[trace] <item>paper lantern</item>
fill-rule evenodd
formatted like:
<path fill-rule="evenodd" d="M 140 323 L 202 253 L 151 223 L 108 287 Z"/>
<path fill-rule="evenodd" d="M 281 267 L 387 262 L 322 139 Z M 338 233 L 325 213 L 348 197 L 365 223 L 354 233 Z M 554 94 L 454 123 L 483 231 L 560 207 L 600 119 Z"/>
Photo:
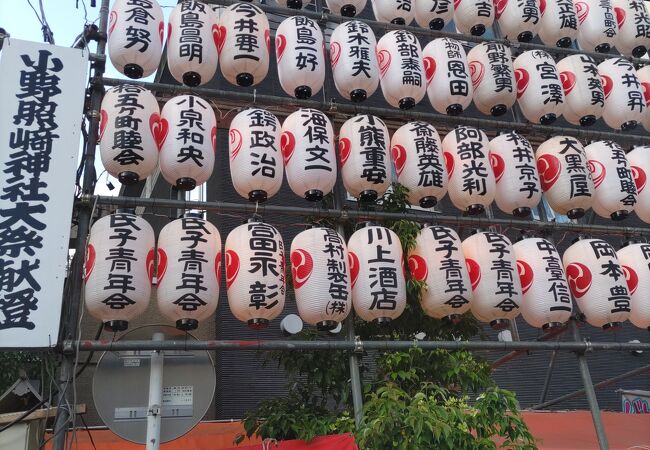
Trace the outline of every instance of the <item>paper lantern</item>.
<path fill-rule="evenodd" d="M 546 239 L 538 238 L 526 238 L 514 244 L 513 246 L 522 292 L 521 313 L 524 319 L 530 326 L 547 330 L 561 326 L 570 318 L 572 311 L 571 295 L 560 256 L 554 245 Z"/>
<path fill-rule="evenodd" d="M 514 251 L 510 240 L 504 235 L 492 232 L 478 232 L 462 241 L 462 250 L 465 257 L 472 289 L 471 312 L 480 321 L 489 323 L 495 329 L 504 329 L 519 315 L 522 298 L 520 281 L 517 271 Z"/>
<path fill-rule="evenodd" d="M 500 116 L 506 113 L 514 104 L 517 98 L 517 92 L 515 86 L 514 72 L 510 48 L 505 45 L 491 42 L 478 44 L 468 52 L 467 57 L 473 89 L 473 99 L 475 107 L 483 114 L 495 116 Z"/>
<path fill-rule="evenodd" d="M 286 118 L 281 129 L 281 148 L 288 184 L 292 191 L 297 195 L 311 201 L 319 201 L 332 190 L 336 182 L 337 169 L 334 145 L 334 136 L 332 126 L 327 116 L 318 110 L 310 109 L 300 109 Z"/>
<path fill-rule="evenodd" d="M 532 50 L 523 53 L 516 58 L 513 64 L 517 87 L 517 98 L 520 109 L 525 118 L 531 122 L 546 125 L 553 123 L 562 113 L 564 104 L 564 93 L 558 70 L 553 59 L 547 52 L 539 50 Z"/>
<path fill-rule="evenodd" d="M 439 38 L 431 41 L 423 50 L 423 59 L 427 83 L 427 92 L 429 100 L 436 111 L 443 114 L 456 115 L 461 114 L 471 103 L 473 92 L 466 55 L 464 49 L 458 41 L 447 38 Z"/>
<path fill-rule="evenodd" d="M 418 121 L 405 124 L 394 133 L 391 139 L 391 154 L 397 175 L 397 180 L 400 184 L 408 189 L 408 201 L 413 205 L 418 205 L 424 208 L 429 208 L 434 206 L 446 195 L 448 180 L 440 138 L 438 133 L 432 125 L 425 122 Z"/>
<path fill-rule="evenodd" d="M 607 125 L 615 129 L 629 130 L 635 127 L 644 117 L 646 109 L 646 103 L 642 87 L 633 65 L 628 61 L 622 58 L 610 58 L 599 64 L 598 68 L 602 83 L 605 97 L 605 105 L 602 117 Z"/>
<path fill-rule="evenodd" d="M 632 210 L 637 202 L 637 191 L 630 166 L 623 150 L 618 144 L 612 141 L 599 141 L 585 147 L 585 151 L 588 161 L 588 166 L 591 173 L 595 189 L 594 201 L 592 206 L 594 211 L 601 217 L 619 220 L 625 219 Z"/>
<path fill-rule="evenodd" d="M 142 218 L 130 213 L 116 212 L 96 221 L 91 229 L 85 264 L 85 302 L 88 312 L 95 318 L 102 321 L 108 331 L 122 331 L 128 328 L 128 323 L 144 313 L 149 304 L 151 291 L 151 277 L 153 273 L 155 237 L 152 227 Z"/>
<path fill-rule="evenodd" d="M 454 21 L 457 31 L 461 33 L 476 36 L 482 36 L 485 32 L 487 28 L 492 26 L 495 16 L 493 2 L 486 0 L 454 0 Z"/>
<path fill-rule="evenodd" d="M 556 136 L 542 143 L 536 151 L 536 160 L 542 189 L 546 200 L 553 210 L 561 214 L 566 215 L 571 219 L 577 219 L 583 217 L 586 211 L 592 206 L 594 197 L 594 186 L 583 146 L 577 139 L 567 136 Z"/>
<path fill-rule="evenodd" d="M 119 179 L 122 184 L 133 184 L 146 178 L 153 173 L 158 163 L 158 144 L 166 132 L 161 121 L 158 104 L 152 93 L 142 87 L 124 84 L 110 88 L 102 99 L 100 118 L 100 152 L 102 163 L 109 174 Z"/>
<path fill-rule="evenodd" d="M 489 155 L 496 183 L 495 198 L 496 203 L 501 211 L 519 217 L 526 217 L 530 215 L 532 209 L 537 207 L 541 199 L 542 193 L 533 148 L 527 139 L 515 132 L 509 132 L 498 136 L 489 142 Z"/>
<path fill-rule="evenodd" d="M 208 82 L 214 77 L 217 69 L 219 57 L 218 50 L 219 30 L 216 16 L 210 7 L 203 2 L 191 0 L 184 0 L 174 8 L 169 17 L 167 44 L 166 51 L 168 68 L 173 77 L 179 82 L 191 87 L 199 86 Z"/>
<path fill-rule="evenodd" d="M 229 133 L 230 172 L 233 185 L 238 194 L 253 202 L 263 202 L 277 193 L 281 187 L 284 170 L 280 149 L 280 137 L 281 129 L 279 120 L 271 113 L 263 109 L 251 108 L 243 111 L 236 115 L 231 122 Z"/>
<path fill-rule="evenodd" d="M 244 87 L 258 85 L 267 75 L 269 66 L 270 36 L 269 22 L 265 13 L 257 6 L 248 2 L 236 3 L 227 8 L 223 15 L 219 29 L 219 57 L 221 65 L 221 71 L 224 77 L 229 83 Z"/>
<path fill-rule="evenodd" d="M 454 10 L 454 2 L 451 0 L 414 0 L 414 17 L 416 22 L 420 27 L 427 28 L 434 30 L 441 30 L 449 23 L 453 20 Z"/>
<path fill-rule="evenodd" d="M 252 221 L 241 225 L 230 232 L 226 240 L 225 247 L 226 281 L 228 302 L 231 311 L 238 320 L 245 322 L 253 329 L 260 329 L 265 327 L 283 311 L 285 300 L 285 257 L 283 240 L 278 230 L 269 224 L 257 221 Z"/>
<path fill-rule="evenodd" d="M 616 49 L 621 53 L 625 55 L 631 55 L 640 59 L 645 54 L 650 46 L 650 18 L 644 1 L 638 0 L 611 0 L 611 5 L 613 6 L 617 21 L 618 29 L 615 42 Z"/>
<path fill-rule="evenodd" d="M 158 243 L 157 296 L 158 308 L 163 316 L 175 322 L 177 328 L 183 330 L 192 330 L 197 328 L 200 322 L 204 321 L 213 315 L 217 307 L 219 296 L 219 288 L 221 269 L 221 239 L 217 228 L 197 214 L 187 212 L 185 216 L 169 223 L 161 230 Z"/>
<path fill-rule="evenodd" d="M 630 313 L 629 318 L 632 323 L 637 327 L 650 330 L 650 303 L 648 300 L 648 292 L 650 292 L 650 244 L 644 243 L 629 243 L 617 251 L 617 256 L 627 282 L 628 292 L 630 299 Z"/>
<path fill-rule="evenodd" d="M 609 0 L 575 0 L 575 7 L 576 13 L 578 20 L 578 30 L 577 41 L 580 48 L 586 51 L 594 51 L 604 53 L 608 53 L 611 48 L 615 45 L 618 28 L 614 10 Z"/>
<path fill-rule="evenodd" d="M 431 226 L 422 229 L 417 236 L 415 248 L 410 251 L 408 257 L 408 266 L 412 277 L 416 280 L 427 283 L 422 289 L 420 303 L 424 311 L 428 316 L 436 318 L 446 318 L 453 322 L 459 321 L 462 315 L 470 309 L 470 303 L 472 299 L 472 289 L 464 256 L 461 247 L 461 241 L 457 233 L 451 228 L 440 226 Z"/>
<path fill-rule="evenodd" d="M 166 136 L 162 140 L 160 156 L 160 170 L 166 181 L 182 191 L 191 190 L 207 181 L 212 173 L 214 164 L 216 144 L 216 120 L 214 112 L 210 104 L 206 101 L 196 96 L 190 95 L 182 95 L 170 99 L 164 106 L 162 110 L 162 127 L 169 130 Z"/>
<path fill-rule="evenodd" d="M 363 321 L 376 321 L 380 324 L 386 324 L 400 316 L 406 305 L 406 283 L 404 275 L 404 264 L 401 244 L 398 235 L 387 228 L 380 226 L 368 226 L 356 231 L 350 238 L 348 243 L 353 303 L 355 312 Z"/>
<path fill-rule="evenodd" d="M 641 123 L 646 131 L 650 131 L 650 65 L 646 65 L 637 70 L 637 76 L 641 85 L 642 90 L 644 95 L 645 105 L 645 111 L 641 119 Z"/>
<path fill-rule="evenodd" d="M 540 23 L 538 29 L 538 34 L 543 43 L 548 46 L 555 46 L 565 48 L 570 47 L 577 36 L 578 23 L 573 0 L 540 0 L 539 4 L 541 17 Z"/>
<path fill-rule="evenodd" d="M 634 180 L 637 191 L 637 202 L 633 208 L 639 218 L 646 223 L 650 223 L 650 188 L 645 189 L 650 173 L 650 147 L 644 146 L 634 148 L 634 149 L 625 155 L 629 163 L 632 176 Z"/>
<path fill-rule="evenodd" d="M 413 20 L 415 11 L 414 10 L 413 0 L 371 0 L 372 8 L 375 19 L 378 22 L 391 23 L 401 25 L 409 25 Z"/>
<path fill-rule="evenodd" d="M 334 14 L 340 15 L 346 17 L 352 17 L 356 16 L 361 13 L 364 9 L 366 5 L 366 0 L 326 0 L 326 4 L 329 10 Z"/>
<path fill-rule="evenodd" d="M 325 79 L 324 42 L 322 31 L 315 21 L 303 16 L 291 16 L 281 22 L 277 29 L 275 39 L 278 76 L 281 86 L 286 93 L 299 99 L 307 99 L 321 90 Z"/>
<path fill-rule="evenodd" d="M 516 40 L 520 42 L 529 42 L 536 36 L 540 23 L 540 8 L 537 0 L 495 0 L 494 3 L 496 19 L 503 38 L 511 40 Z"/>
<path fill-rule="evenodd" d="M 352 305 L 352 298 L 347 246 L 342 236 L 331 228 L 317 227 L 300 232 L 292 241 L 290 258 L 293 284 L 296 303 L 300 317 L 306 323 L 316 326 L 321 330 L 332 330 L 349 315 Z"/>
<path fill-rule="evenodd" d="M 340 128 L 338 144 L 342 178 L 346 191 L 353 196 L 364 202 L 374 202 L 377 198 L 382 196 L 391 184 L 391 170 L 388 150 L 390 143 L 390 137 L 385 123 L 379 118 L 369 115 L 358 115 L 347 120 Z"/>
<path fill-rule="evenodd" d="M 330 59 L 334 81 L 337 91 L 344 97 L 355 102 L 363 101 L 375 92 L 379 83 L 379 66 L 377 61 L 375 36 L 372 30 L 367 24 L 357 21 L 349 21 L 338 25 L 333 32 L 330 39 Z"/>
<path fill-rule="evenodd" d="M 496 192 L 495 179 L 489 158 L 488 139 L 484 132 L 475 128 L 462 126 L 450 131 L 442 142 L 444 158 L 449 179 L 448 186 L 448 194 L 454 206 L 470 215 L 482 214 L 488 205 L 494 200 Z"/>
<path fill-rule="evenodd" d="M 593 58 L 585 55 L 569 55 L 558 61 L 557 66 L 565 97 L 563 113 L 565 120 L 574 125 L 591 126 L 602 116 L 605 103 L 605 97 L 596 62 Z"/>
<path fill-rule="evenodd" d="M 379 41 L 377 45 L 377 54 L 380 72 L 381 88 L 385 99 L 391 106 L 409 110 L 422 100 L 426 92 L 426 80 L 423 65 L 421 47 L 416 37 L 410 32 L 398 30 L 386 33 Z"/>
<path fill-rule="evenodd" d="M 573 296 L 581 311 L 585 316 L 587 322 L 593 326 L 605 329 L 618 328 L 630 315 L 630 299 L 624 271 L 620 265 L 614 249 L 609 243 L 600 239 L 584 239 L 576 242 L 567 249 L 563 256 L 563 263 L 568 283 Z"/>
<path fill-rule="evenodd" d="M 156 0 L 139 1 L 133 0 L 115 0 L 109 16 L 108 37 L 108 49 L 111 62 L 118 71 L 130 78 L 136 79 L 149 76 L 157 70 L 159 65 L 163 46 L 164 34 L 164 18 L 162 10 Z"/>

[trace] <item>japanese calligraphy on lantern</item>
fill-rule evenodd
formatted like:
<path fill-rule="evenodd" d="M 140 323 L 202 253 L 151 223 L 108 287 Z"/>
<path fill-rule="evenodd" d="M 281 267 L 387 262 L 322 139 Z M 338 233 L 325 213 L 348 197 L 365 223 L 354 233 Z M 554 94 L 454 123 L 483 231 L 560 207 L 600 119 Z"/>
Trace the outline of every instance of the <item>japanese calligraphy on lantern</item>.
<path fill-rule="evenodd" d="M 57 340 L 69 236 L 80 125 L 87 68 L 88 54 L 77 50 L 12 39 L 6 40 L 0 60 L 0 97 L 3 106 L 0 110 L 0 165 L 2 169 L 0 201 L 0 347 L 45 347 L 55 345 Z"/>

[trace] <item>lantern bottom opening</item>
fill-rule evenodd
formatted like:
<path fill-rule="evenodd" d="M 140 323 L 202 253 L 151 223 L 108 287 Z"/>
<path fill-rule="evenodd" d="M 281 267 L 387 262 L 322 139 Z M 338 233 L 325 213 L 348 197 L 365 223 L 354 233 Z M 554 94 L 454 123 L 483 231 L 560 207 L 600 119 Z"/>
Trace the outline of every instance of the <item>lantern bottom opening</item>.
<path fill-rule="evenodd" d="M 569 210 L 566 215 L 571 219 L 578 219 L 584 216 L 586 211 L 582 208 L 575 208 L 570 210 Z"/>
<path fill-rule="evenodd" d="M 606 43 L 603 43 L 596 46 L 595 46 L 594 50 L 599 53 L 607 53 L 610 51 L 611 47 L 611 45 Z"/>
<path fill-rule="evenodd" d="M 508 109 L 506 105 L 502 104 L 498 104 L 489 109 L 492 116 L 497 117 L 502 115 L 506 113 Z"/>
<path fill-rule="evenodd" d="M 304 197 L 307 200 L 312 202 L 321 201 L 323 198 L 323 192 L 320 190 L 316 189 L 312 189 L 305 192 Z"/>
<path fill-rule="evenodd" d="M 195 319 L 184 318 L 186 319 L 180 319 L 176 321 L 176 328 L 180 330 L 187 331 L 198 329 L 199 321 Z"/>
<path fill-rule="evenodd" d="M 445 24 L 444 20 L 440 18 L 435 18 L 429 22 L 429 28 L 432 30 L 440 30 L 444 28 Z"/>
<path fill-rule="evenodd" d="M 495 319 L 490 322 L 490 325 L 493 330 L 498 331 L 503 330 L 508 328 L 510 324 L 510 320 L 506 319 Z"/>
<path fill-rule="evenodd" d="M 610 218 L 615 221 L 620 221 L 626 219 L 630 213 L 626 210 L 618 210 L 620 211 L 616 211 L 610 215 Z"/>
<path fill-rule="evenodd" d="M 518 35 L 517 40 L 520 42 L 524 42 L 526 43 L 531 42 L 534 36 L 532 32 L 528 31 L 524 31 Z"/>
<path fill-rule="evenodd" d="M 596 120 L 597 120 L 595 116 L 593 115 L 588 115 L 581 117 L 579 120 L 580 126 L 585 127 L 591 126 L 591 125 L 595 124 Z"/>
<path fill-rule="evenodd" d="M 236 82 L 238 86 L 244 87 L 248 87 L 252 85 L 253 85 L 254 79 L 253 75 L 249 73 L 240 73 L 236 75 Z"/>
<path fill-rule="evenodd" d="M 517 208 L 512 211 L 512 215 L 516 217 L 523 218 L 528 217 L 531 213 L 531 209 L 528 207 L 521 207 Z"/>
<path fill-rule="evenodd" d="M 181 177 L 176 180 L 176 188 L 181 191 L 189 191 L 193 190 L 196 186 L 196 182 L 193 178 L 187 177 Z"/>
<path fill-rule="evenodd" d="M 249 192 L 248 197 L 249 201 L 257 203 L 265 202 L 267 199 L 267 192 L 263 190 L 254 190 Z"/>
<path fill-rule="evenodd" d="M 629 130 L 635 129 L 638 123 L 634 120 L 631 120 L 621 124 L 620 128 L 624 131 Z"/>
<path fill-rule="evenodd" d="M 637 58 L 641 58 L 646 52 L 647 54 L 647 50 L 645 46 L 636 46 L 632 51 L 632 55 Z"/>
<path fill-rule="evenodd" d="M 333 320 L 323 320 L 325 321 L 318 322 L 316 325 L 318 331 L 330 331 L 336 329 L 339 323 Z"/>
<path fill-rule="evenodd" d="M 250 329 L 255 330 L 261 330 L 267 328 L 269 324 L 269 319 L 257 318 L 256 319 L 252 319 L 248 320 L 247 324 Z"/>
<path fill-rule="evenodd" d="M 143 74 L 143 70 L 142 67 L 136 64 L 126 64 L 124 67 L 123 72 L 126 76 L 132 79 L 138 79 L 142 78 Z"/>
<path fill-rule="evenodd" d="M 341 16 L 348 17 L 354 17 L 356 14 L 356 8 L 354 5 L 350 4 L 345 4 L 347 5 L 342 6 L 340 10 L 340 12 Z"/>
<path fill-rule="evenodd" d="M 563 323 L 559 322 L 551 322 L 547 323 L 542 326 L 542 330 L 545 332 L 549 332 L 556 329 L 563 327 Z"/>
<path fill-rule="evenodd" d="M 304 86 L 299 86 L 295 88 L 294 93 L 296 98 L 299 99 L 304 100 L 309 99 L 312 95 L 312 91 L 310 87 L 306 86 L 302 85 Z"/>
<path fill-rule="evenodd" d="M 356 103 L 364 101 L 367 97 L 367 93 L 365 90 L 361 89 L 355 89 L 350 92 L 350 99 L 351 101 Z"/>
<path fill-rule="evenodd" d="M 485 210 L 484 206 L 479 204 L 475 204 L 468 206 L 465 210 L 466 214 L 472 216 L 482 214 Z"/>
<path fill-rule="evenodd" d="M 398 101 L 399 109 L 403 110 L 407 110 L 413 108 L 416 104 L 415 99 L 411 97 L 405 97 L 401 99 Z"/>
<path fill-rule="evenodd" d="M 137 173 L 130 171 L 123 171 L 118 174 L 118 179 L 121 184 L 126 185 L 132 185 L 137 183 L 140 179 L 139 175 Z"/>
<path fill-rule="evenodd" d="M 182 78 L 183 82 L 186 86 L 193 87 L 199 86 L 201 83 L 201 75 L 196 72 L 191 71 L 189 72 L 184 73 Z"/>
<path fill-rule="evenodd" d="M 562 48 L 567 48 L 571 46 L 573 42 L 573 41 L 571 38 L 567 37 L 563 37 L 556 42 L 556 46 Z"/>
<path fill-rule="evenodd" d="M 486 29 L 485 25 L 481 24 L 477 24 L 477 25 L 472 26 L 470 30 L 471 35 L 476 36 L 481 36 L 485 33 Z"/>
<path fill-rule="evenodd" d="M 556 114 L 551 113 L 543 115 L 539 120 L 539 123 L 543 125 L 549 125 L 553 123 L 557 118 Z"/>
<path fill-rule="evenodd" d="M 406 25 L 406 22 L 404 18 L 399 17 L 391 20 L 392 25 L 393 24 L 402 25 Z"/>
<path fill-rule="evenodd" d="M 450 323 L 454 325 L 458 325 L 462 320 L 462 316 L 459 314 L 450 314 L 450 315 L 443 317 L 443 321 Z"/>
<path fill-rule="evenodd" d="M 420 207 L 425 208 L 430 208 L 434 207 L 437 203 L 437 198 L 434 196 L 427 196 L 420 199 L 419 202 Z"/>
<path fill-rule="evenodd" d="M 376 319 L 376 322 L 378 325 L 387 327 L 391 323 L 392 319 L 388 317 L 380 317 Z"/>
<path fill-rule="evenodd" d="M 448 106 L 447 105 L 446 111 L 447 115 L 454 116 L 456 116 L 462 114 L 463 110 L 463 109 L 462 105 L 458 104 L 453 104 Z"/>
<path fill-rule="evenodd" d="M 378 195 L 377 191 L 373 190 L 363 190 L 359 195 L 359 199 L 361 202 L 365 202 L 369 203 L 373 202 L 377 199 Z"/>
<path fill-rule="evenodd" d="M 611 322 L 602 326 L 602 329 L 605 331 L 616 331 L 622 328 L 622 322 Z"/>
<path fill-rule="evenodd" d="M 287 6 L 288 8 L 297 9 L 302 9 L 303 5 L 303 4 L 302 0 L 288 0 L 287 2 Z"/>
<path fill-rule="evenodd" d="M 108 331 L 109 332 L 114 332 L 125 331 L 128 327 L 128 321 L 120 320 L 113 320 L 111 321 L 105 321 L 104 324 L 104 330 Z"/>

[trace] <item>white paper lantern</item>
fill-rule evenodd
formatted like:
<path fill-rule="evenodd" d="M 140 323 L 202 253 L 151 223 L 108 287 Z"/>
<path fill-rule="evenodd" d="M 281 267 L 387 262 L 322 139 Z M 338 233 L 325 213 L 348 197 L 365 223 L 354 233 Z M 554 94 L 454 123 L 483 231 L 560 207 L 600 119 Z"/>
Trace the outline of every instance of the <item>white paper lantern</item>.
<path fill-rule="evenodd" d="M 442 142 L 443 152 L 449 181 L 448 186 L 448 194 L 454 206 L 470 215 L 482 214 L 488 205 L 494 200 L 496 192 L 495 179 L 489 158 L 488 138 L 484 132 L 472 127 L 458 127 L 448 133 Z"/>
<path fill-rule="evenodd" d="M 334 81 L 337 91 L 344 97 L 355 102 L 360 102 L 371 96 L 376 90 L 379 84 L 379 68 L 376 51 L 377 44 L 373 31 L 367 24 L 357 21 L 349 21 L 338 25 L 334 30 L 330 38 L 330 59 Z"/>
<path fill-rule="evenodd" d="M 605 105 L 603 113 L 603 118 L 606 124 L 612 128 L 626 130 L 632 129 L 643 120 L 647 108 L 643 90 L 633 65 L 628 61 L 622 58 L 610 58 L 599 64 L 598 68 L 602 83 L 605 97 Z"/>
<path fill-rule="evenodd" d="M 285 300 L 285 256 L 283 240 L 277 229 L 266 223 L 252 221 L 239 226 L 230 232 L 225 243 L 225 257 L 227 294 L 230 310 L 237 319 L 248 324 L 252 329 L 260 329 L 265 327 L 283 311 Z"/>
<path fill-rule="evenodd" d="M 263 202 L 277 193 L 281 187 L 284 171 L 284 167 L 280 150 L 280 140 L 281 128 L 279 120 L 271 112 L 257 108 L 251 108 L 243 111 L 236 115 L 231 122 L 229 133 L 230 172 L 233 185 L 238 194 L 253 202 Z"/>
<path fill-rule="evenodd" d="M 415 14 L 413 0 L 371 0 L 372 8 L 375 20 L 379 22 L 390 23 L 401 25 L 409 25 L 413 20 Z"/>
<path fill-rule="evenodd" d="M 329 10 L 334 14 L 340 15 L 346 17 L 354 17 L 361 13 L 364 9 L 366 5 L 366 0 L 326 0 L 326 4 Z"/>
<path fill-rule="evenodd" d="M 151 278 L 154 266 L 155 240 L 153 229 L 145 220 L 131 213 L 116 212 L 97 220 L 91 229 L 85 264 L 85 303 L 90 315 L 103 322 L 106 329 L 110 331 L 122 331 L 128 328 L 128 323 L 144 313 L 149 304 L 151 291 Z"/>
<path fill-rule="evenodd" d="M 578 30 L 577 41 L 580 48 L 586 51 L 594 51 L 604 53 L 608 53 L 611 48 L 615 45 L 618 31 L 618 27 L 613 7 L 612 6 L 610 0 L 575 0 L 575 6 L 576 14 L 578 18 Z"/>
<path fill-rule="evenodd" d="M 322 31 L 316 22 L 304 16 L 292 16 L 283 20 L 277 28 L 275 40 L 278 77 L 283 90 L 289 95 L 301 99 L 307 99 L 321 90 L 325 79 L 324 42 Z"/>
<path fill-rule="evenodd" d="M 557 66 L 565 97 L 563 113 L 565 120 L 574 125 L 591 126 L 602 116 L 605 104 L 605 97 L 596 62 L 593 58 L 585 55 L 569 55 L 558 61 Z"/>
<path fill-rule="evenodd" d="M 191 190 L 207 181 L 212 173 L 215 159 L 216 139 L 216 118 L 210 103 L 194 95 L 183 95 L 169 99 L 162 109 L 162 122 L 166 121 L 169 131 L 161 146 L 160 159 L 160 170 L 166 181 L 183 191 Z"/>
<path fill-rule="evenodd" d="M 449 23 L 453 20 L 454 10 L 454 2 L 451 0 L 414 0 L 414 17 L 416 22 L 420 27 L 427 28 L 434 30 L 441 30 Z"/>
<path fill-rule="evenodd" d="M 542 193 L 533 148 L 527 139 L 515 132 L 509 132 L 496 137 L 489 142 L 489 155 L 496 183 L 495 200 L 497 205 L 501 211 L 519 217 L 526 217 L 530 215 L 532 209 L 537 207 L 541 199 Z"/>
<path fill-rule="evenodd" d="M 443 114 L 456 115 L 461 114 L 471 103 L 473 92 L 466 55 L 464 50 L 459 41 L 447 38 L 439 38 L 431 41 L 423 50 L 423 59 L 427 83 L 427 92 L 429 100 L 436 111 Z"/>
<path fill-rule="evenodd" d="M 457 31 L 467 35 L 482 36 L 488 27 L 491 27 L 495 18 L 494 7 L 493 2 L 488 0 L 454 0 L 454 21 Z"/>
<path fill-rule="evenodd" d="M 522 298 L 520 281 L 517 271 L 514 251 L 510 240 L 504 235 L 492 232 L 478 232 L 462 241 L 462 250 L 465 257 L 472 289 L 473 289 L 471 307 L 472 314 L 480 321 L 489 323 L 495 329 L 504 329 L 519 315 Z"/>
<path fill-rule="evenodd" d="M 619 52 L 625 55 L 631 55 L 638 58 L 642 57 L 647 51 L 650 46 L 650 18 L 644 1 L 640 0 L 611 0 L 612 5 L 617 19 L 618 31 L 615 42 L 616 48 Z"/>
<path fill-rule="evenodd" d="M 623 149 L 616 143 L 612 141 L 599 141 L 585 147 L 585 151 L 588 161 L 588 166 L 591 173 L 595 189 L 594 201 L 592 206 L 594 211 L 601 217 L 619 220 L 625 219 L 632 210 L 637 202 L 637 191 L 630 167 Z"/>
<path fill-rule="evenodd" d="M 553 59 L 547 52 L 539 50 L 531 50 L 523 53 L 516 58 L 513 64 L 517 87 L 517 97 L 519 106 L 525 118 L 531 122 L 546 125 L 553 123 L 562 113 L 564 104 L 564 93 L 558 70 Z"/>
<path fill-rule="evenodd" d="M 546 330 L 562 326 L 570 318 L 572 311 L 571 295 L 560 256 L 554 245 L 546 239 L 538 238 L 528 238 L 515 243 L 513 247 L 522 290 L 521 313 L 524 319 L 530 326 Z"/>
<path fill-rule="evenodd" d="M 645 189 L 650 173 L 650 147 L 645 146 L 635 148 L 626 155 L 635 184 L 637 191 L 637 202 L 633 208 L 639 218 L 646 223 L 650 223 L 650 188 Z"/>
<path fill-rule="evenodd" d="M 630 243 L 617 251 L 617 256 L 627 282 L 628 291 L 630 298 L 630 321 L 637 327 L 650 330 L 650 301 L 648 301 L 648 292 L 650 292 L 650 244 L 642 243 Z"/>
<path fill-rule="evenodd" d="M 573 0 L 540 0 L 540 10 L 541 18 L 538 30 L 538 34 L 543 43 L 548 46 L 555 46 L 565 48 L 570 47 L 577 36 L 578 23 Z"/>
<path fill-rule="evenodd" d="M 385 123 L 379 118 L 369 115 L 358 115 L 347 120 L 340 128 L 338 144 L 342 178 L 346 191 L 353 196 L 364 202 L 373 202 L 378 198 L 382 196 L 391 184 L 391 172 L 389 154 L 390 137 Z"/>
<path fill-rule="evenodd" d="M 416 37 L 410 32 L 398 30 L 386 33 L 379 41 L 377 45 L 377 54 L 380 72 L 381 88 L 385 99 L 391 106 L 409 110 L 422 100 L 426 92 L 426 80 L 423 65 L 421 47 Z"/>
<path fill-rule="evenodd" d="M 620 265 L 614 249 L 609 243 L 600 239 L 584 239 L 576 242 L 567 249 L 563 256 L 563 263 L 567 280 L 573 296 L 581 311 L 585 316 L 587 322 L 593 326 L 607 329 L 619 327 L 630 316 L 630 299 L 624 272 Z"/>
<path fill-rule="evenodd" d="M 200 322 L 205 321 L 215 313 L 218 304 L 221 267 L 221 240 L 219 232 L 214 225 L 200 217 L 188 213 L 183 217 L 172 221 L 161 230 L 158 243 L 157 297 L 158 307 L 163 316 L 175 322 L 177 328 L 183 330 L 192 330 L 197 328 Z"/>
<path fill-rule="evenodd" d="M 477 45 L 468 52 L 467 57 L 473 89 L 473 100 L 475 105 L 480 112 L 487 115 L 500 116 L 506 113 L 514 104 L 517 98 L 517 94 L 510 48 L 498 43 L 483 43 Z"/>
<path fill-rule="evenodd" d="M 538 0 L 494 0 L 495 12 L 495 17 L 497 21 L 502 35 L 505 39 L 514 40 L 521 42 L 529 42 L 536 36 L 540 23 L 540 17 L 541 15 Z"/>
<path fill-rule="evenodd" d="M 161 121 L 160 112 L 157 101 L 152 93 L 142 87 L 125 84 L 113 87 L 107 91 L 102 101 L 100 117 L 100 151 L 102 163 L 109 174 L 119 179 L 122 184 L 133 184 L 146 178 L 153 173 L 158 163 L 158 143 L 162 141 L 168 130 L 165 122 Z"/>
<path fill-rule="evenodd" d="M 460 316 L 469 310 L 472 297 L 472 289 L 464 256 L 461 247 L 461 241 L 457 233 L 451 228 L 440 226 L 431 226 L 422 229 L 417 236 L 415 248 L 410 251 L 408 257 L 408 264 L 411 275 L 415 280 L 422 281 L 426 283 L 421 292 L 421 306 L 427 315 L 436 318 L 446 318 L 454 322 L 460 320 Z"/>
<path fill-rule="evenodd" d="M 270 33 L 269 24 L 266 14 L 257 6 L 248 2 L 234 4 L 227 8 L 224 14 L 219 27 L 219 57 L 221 65 L 221 71 L 225 79 L 231 84 L 245 87 L 257 85 L 267 77 L 269 66 L 270 42 Z"/>
<path fill-rule="evenodd" d="M 577 219 L 582 217 L 588 209 L 592 207 L 595 190 L 583 145 L 577 139 L 567 136 L 556 136 L 542 143 L 536 151 L 536 160 L 542 189 L 548 203 L 554 211 L 567 216 L 571 219 Z"/>
<path fill-rule="evenodd" d="M 317 227 L 299 233 L 292 241 L 291 250 L 291 271 L 296 303 L 300 317 L 305 322 L 322 330 L 332 330 L 347 317 L 352 307 L 350 275 L 347 247 L 343 238 L 337 232 L 329 228 Z"/>
<path fill-rule="evenodd" d="M 166 53 L 167 57 L 167 64 L 171 74 L 177 81 L 191 87 L 197 86 L 208 83 L 214 76 L 217 69 L 219 57 L 217 49 L 220 36 L 215 14 L 211 8 L 201 1 L 189 0 L 184 0 L 174 8 L 169 17 Z"/>
<path fill-rule="evenodd" d="M 333 129 L 328 117 L 318 110 L 310 109 L 300 109 L 287 117 L 283 123 L 281 130 L 281 147 L 288 184 L 292 191 L 297 195 L 311 201 L 319 201 L 332 190 L 336 182 L 337 170 Z"/>
<path fill-rule="evenodd" d="M 409 202 L 413 205 L 418 205 L 424 208 L 434 207 L 447 193 L 448 178 L 440 138 L 436 129 L 429 123 L 417 121 L 405 124 L 394 133 L 391 139 L 391 154 L 397 175 L 397 181 L 409 190 L 407 194 Z"/>
<path fill-rule="evenodd" d="M 645 110 L 641 119 L 641 123 L 646 131 L 650 131 L 650 65 L 646 65 L 637 70 L 637 76 L 641 85 L 642 90 L 644 95 L 645 105 Z"/>
<path fill-rule="evenodd" d="M 136 79 L 149 76 L 157 70 L 159 65 L 163 46 L 164 34 L 164 18 L 162 10 L 156 0 L 139 1 L 135 0 L 115 0 L 109 16 L 108 37 L 108 49 L 111 62 L 117 70 L 130 78 Z"/>
<path fill-rule="evenodd" d="M 348 244 L 352 290 L 352 296 L 355 313 L 364 321 L 371 321 L 375 320 L 380 324 L 386 324 L 400 316 L 406 305 L 406 285 L 402 249 L 399 238 L 393 231 L 381 226 L 368 226 L 356 231 L 350 238 Z"/>

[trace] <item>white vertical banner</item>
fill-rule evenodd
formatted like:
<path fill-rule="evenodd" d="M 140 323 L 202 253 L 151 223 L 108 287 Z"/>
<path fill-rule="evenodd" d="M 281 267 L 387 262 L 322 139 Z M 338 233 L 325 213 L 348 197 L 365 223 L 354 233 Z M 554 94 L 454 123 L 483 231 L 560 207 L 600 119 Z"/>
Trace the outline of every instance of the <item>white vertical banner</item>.
<path fill-rule="evenodd" d="M 88 70 L 88 51 L 6 38 L 0 57 L 0 331 L 0 347 L 19 348 L 54 346 L 57 342 L 68 248 L 84 95 Z"/>

